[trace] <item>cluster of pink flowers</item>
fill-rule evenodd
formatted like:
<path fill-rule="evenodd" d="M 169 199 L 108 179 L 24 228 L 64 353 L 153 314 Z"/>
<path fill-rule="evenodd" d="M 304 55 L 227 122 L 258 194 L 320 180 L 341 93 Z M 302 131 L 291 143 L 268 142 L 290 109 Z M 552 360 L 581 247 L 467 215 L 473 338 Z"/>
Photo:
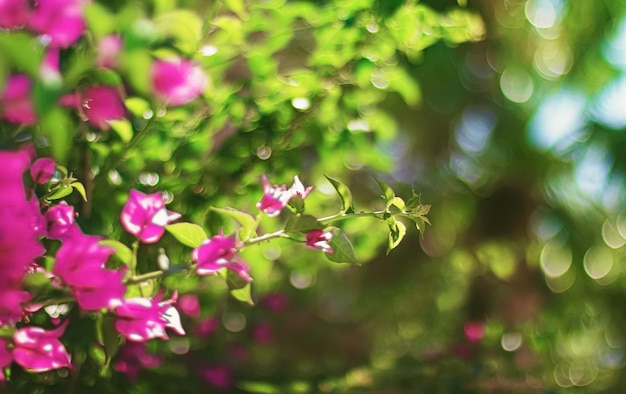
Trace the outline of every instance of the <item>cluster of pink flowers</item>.
<path fill-rule="evenodd" d="M 257 204 L 257 208 L 259 209 L 270 217 L 278 216 L 282 210 L 287 206 L 289 202 L 293 197 L 298 196 L 303 199 L 313 190 L 313 186 L 305 188 L 297 176 L 294 177 L 294 181 L 291 187 L 287 189 L 286 185 L 272 185 L 267 178 L 266 175 L 262 175 L 263 193 L 263 197 Z"/>
<path fill-rule="evenodd" d="M 40 37 L 39 42 L 46 48 L 43 60 L 39 70 L 41 80 L 45 82 L 59 82 L 61 78 L 59 59 L 60 51 L 73 45 L 80 39 L 86 29 L 84 9 L 89 0 L 38 0 L 32 8 L 30 0 L 0 0 L 0 28 L 9 29 L 17 29 L 26 28 Z M 196 62 L 177 56 L 165 59 L 154 59 L 150 71 L 153 93 L 166 106 L 179 106 L 188 104 L 200 96 L 209 83 L 205 74 Z M 96 128 L 104 131 L 109 129 L 111 121 L 126 118 L 127 112 L 124 102 L 124 93 L 121 86 L 95 85 L 61 97 L 58 104 L 75 109 L 80 117 Z M 0 87 L 0 117 L 11 123 L 29 126 L 38 122 L 33 102 L 33 84 L 30 76 L 23 74 L 13 74 L 7 78 L 4 86 Z M 101 38 L 98 44 L 96 63 L 101 68 L 116 68 L 120 66 L 119 54 L 123 48 L 123 39 L 118 33 Z"/>

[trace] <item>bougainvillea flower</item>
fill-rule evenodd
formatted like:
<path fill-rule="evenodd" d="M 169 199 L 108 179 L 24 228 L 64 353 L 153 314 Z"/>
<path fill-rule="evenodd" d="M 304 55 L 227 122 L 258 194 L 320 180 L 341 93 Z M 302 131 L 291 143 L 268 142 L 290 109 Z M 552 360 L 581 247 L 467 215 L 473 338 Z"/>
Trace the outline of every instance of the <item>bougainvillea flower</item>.
<path fill-rule="evenodd" d="M 86 268 L 91 267 L 103 268 L 110 256 L 114 253 L 113 249 L 99 244 L 100 238 L 98 237 L 81 234 L 65 241 L 58 250 L 56 254 L 56 261 L 53 269 L 53 273 L 62 279 L 64 283 L 70 286 L 80 286 L 88 275 L 94 274 L 92 270 L 86 271 Z"/>
<path fill-rule="evenodd" d="M 9 283 L 4 283 L 0 292 L 0 326 L 9 324 L 13 324 L 18 321 L 21 320 L 24 315 L 23 305 L 30 300 L 31 296 L 28 292 L 18 288 L 19 283 L 15 283 L 7 282 Z"/>
<path fill-rule="evenodd" d="M 204 240 L 200 246 L 192 250 L 191 256 L 193 261 L 197 263 L 196 272 L 199 275 L 209 275 L 217 273 L 221 269 L 225 267 L 236 254 L 235 241 L 232 237 L 228 237 L 223 235 L 216 235 L 214 237 Z"/>
<path fill-rule="evenodd" d="M 124 207 L 121 214 L 121 222 L 123 226 L 129 233 L 134 235 L 141 241 L 148 244 L 157 242 L 162 236 L 166 225 L 178 219 L 181 215 L 178 213 L 166 210 L 165 205 L 165 201 L 161 193 L 148 194 L 144 194 L 132 188 L 127 202 Z"/>
<path fill-rule="evenodd" d="M 467 338 L 471 342 L 478 342 L 484 337 L 485 333 L 485 324 L 482 322 L 475 322 L 469 321 L 464 324 L 464 332 Z"/>
<path fill-rule="evenodd" d="M 56 164 L 54 160 L 50 158 L 40 158 L 33 163 L 30 170 L 31 177 L 35 182 L 39 184 L 43 184 L 49 181 L 54 173 L 56 169 Z"/>
<path fill-rule="evenodd" d="M 196 295 L 189 294 L 181 296 L 177 303 L 179 309 L 186 315 L 190 317 L 198 317 L 200 314 L 200 303 Z"/>
<path fill-rule="evenodd" d="M 76 215 L 73 206 L 69 205 L 64 201 L 61 202 L 48 208 L 44 215 L 47 223 L 47 234 L 48 238 L 58 239 L 62 239 L 70 237 L 76 232 L 80 232 L 80 231 L 75 222 Z"/>
<path fill-rule="evenodd" d="M 62 334 L 67 323 L 53 330 L 45 330 L 40 327 L 28 327 L 22 328 L 16 331 L 13 337 L 14 348 L 12 353 L 15 361 L 26 370 L 33 372 L 44 372 L 65 367 L 71 367 L 70 358 L 64 346 L 58 339 Z"/>
<path fill-rule="evenodd" d="M 187 104 L 200 96 L 205 88 L 208 82 L 207 78 L 199 65 L 193 61 L 180 57 L 164 60 L 155 60 L 152 65 L 151 72 L 152 82 L 154 90 L 157 96 L 164 101 L 166 105 L 173 106 L 179 106 Z"/>
<path fill-rule="evenodd" d="M 81 112 L 84 118 L 94 126 L 102 130 L 108 130 L 110 127 L 109 121 L 123 119 L 126 114 L 126 109 L 122 97 L 118 88 L 111 86 L 95 86 L 86 89 L 83 93 L 81 104 Z"/>
<path fill-rule="evenodd" d="M 31 10 L 28 0 L 0 0 L 0 28 L 7 29 L 11 29 L 23 27 L 29 21 Z"/>
<path fill-rule="evenodd" d="M 155 368 L 161 365 L 163 361 L 163 358 L 148 352 L 146 344 L 141 342 L 132 342 L 128 341 L 120 349 L 117 355 L 117 360 L 113 363 L 113 367 L 116 371 L 121 372 L 126 374 L 129 380 L 134 381 L 138 380 L 138 375 L 141 370 L 147 368 Z"/>
<path fill-rule="evenodd" d="M 139 342 L 145 341 L 156 338 L 168 339 L 165 329 L 167 321 L 163 315 L 164 310 L 159 306 L 157 301 L 142 297 L 134 297 L 125 300 L 113 309 L 116 316 L 115 327 L 118 332 L 129 340 Z"/>
<path fill-rule="evenodd" d="M 83 8 L 86 0 L 38 0 L 34 9 L 33 9 L 29 23 L 29 28 L 36 33 L 41 35 L 44 42 L 53 47 L 67 48 L 79 39 L 85 29 L 84 14 Z"/>
<path fill-rule="evenodd" d="M 98 46 L 96 63 L 99 67 L 108 68 L 114 68 L 118 66 L 119 61 L 118 57 L 122 49 L 123 43 L 121 36 L 116 34 L 112 34 L 104 37 L 99 41 Z"/>
<path fill-rule="evenodd" d="M 0 96 L 0 103 L 2 108 L 2 112 L 1 116 L 9 122 L 24 125 L 32 125 L 38 120 L 34 110 L 33 102 L 31 97 L 32 85 L 30 80 L 27 76 L 20 74 L 15 74 L 7 78 L 5 82 L 4 87 Z"/>
<path fill-rule="evenodd" d="M 204 367 L 200 369 L 200 374 L 207 384 L 221 390 L 226 390 L 230 389 L 233 385 L 233 378 L 231 369 L 225 365 L 216 365 Z"/>
<path fill-rule="evenodd" d="M 308 187 L 304 189 L 304 186 L 297 175 L 294 177 L 294 181 L 292 185 L 289 190 L 292 194 L 294 196 L 298 196 L 302 198 L 302 199 L 306 198 L 309 194 L 314 188 L 313 186 Z"/>
<path fill-rule="evenodd" d="M 71 295 L 75 298 L 80 309 L 86 311 L 97 311 L 106 308 L 110 308 L 118 304 L 122 300 L 126 290 L 123 281 L 125 270 L 115 271 L 96 266 L 92 264 L 83 266 L 80 271 L 82 279 L 80 283 L 71 286 Z"/>
<path fill-rule="evenodd" d="M 284 207 L 286 207 L 289 201 L 293 195 L 292 191 L 287 189 L 286 185 L 272 185 L 267 178 L 266 175 L 262 175 L 263 193 L 263 197 L 256 205 L 258 209 L 265 213 L 270 217 L 278 216 Z"/>
<path fill-rule="evenodd" d="M 320 250 L 326 253 L 332 254 L 334 253 L 329 243 L 333 236 L 331 232 L 319 230 L 311 230 L 306 235 L 306 246 L 315 249 Z"/>

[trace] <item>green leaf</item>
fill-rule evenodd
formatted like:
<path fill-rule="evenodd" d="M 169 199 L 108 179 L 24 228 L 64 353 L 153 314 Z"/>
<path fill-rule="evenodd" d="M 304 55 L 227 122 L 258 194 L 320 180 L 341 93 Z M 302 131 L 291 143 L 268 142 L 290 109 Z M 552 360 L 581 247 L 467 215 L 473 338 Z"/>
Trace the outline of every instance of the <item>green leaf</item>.
<path fill-rule="evenodd" d="M 299 214 L 297 215 L 291 215 L 287 221 L 285 228 L 285 232 L 307 232 L 313 230 L 319 229 L 320 231 L 325 226 L 318 222 L 317 218 L 311 215 L 303 215 Z"/>
<path fill-rule="evenodd" d="M 208 238 L 201 226 L 192 223 L 183 222 L 167 225 L 165 228 L 168 232 L 174 236 L 178 241 L 184 245 L 194 248 L 199 247 L 203 241 Z"/>
<path fill-rule="evenodd" d="M 97 326 L 97 339 L 99 344 L 103 347 L 105 354 L 105 362 L 104 366 L 107 367 L 112 359 L 116 354 L 120 346 L 120 338 L 115 327 L 115 318 L 111 315 L 104 315 L 100 314 L 98 318 Z"/>
<path fill-rule="evenodd" d="M 406 234 L 406 226 L 400 221 L 390 218 L 388 223 L 390 229 L 388 246 L 387 250 L 387 254 L 393 249 L 398 246 Z"/>
<path fill-rule="evenodd" d="M 399 197 L 393 197 L 392 199 L 388 201 L 388 207 L 392 206 L 392 205 L 396 207 L 401 211 L 405 209 L 405 203 L 403 199 Z"/>
<path fill-rule="evenodd" d="M 335 189 L 341 199 L 342 203 L 342 211 L 345 213 L 354 213 L 353 201 L 352 194 L 349 188 L 345 185 L 337 180 L 326 175 L 324 175 L 326 178 L 332 185 Z"/>
<path fill-rule="evenodd" d="M 90 3 L 86 5 L 84 10 L 87 24 L 91 33 L 93 33 L 96 39 L 100 39 L 114 31 L 116 27 L 115 24 L 116 24 L 114 16 L 110 13 L 106 7 L 101 4 L 95 3 Z"/>
<path fill-rule="evenodd" d="M 246 13 L 244 2 L 243 0 L 224 0 L 224 5 L 242 19 L 244 20 L 248 18 L 247 11 Z"/>
<path fill-rule="evenodd" d="M 338 228 L 331 229 L 333 236 L 329 243 L 333 251 L 332 255 L 331 253 L 323 253 L 329 260 L 337 263 L 341 263 L 358 264 L 354 254 L 354 250 L 352 244 L 348 238 L 344 231 Z"/>
<path fill-rule="evenodd" d="M 295 195 L 289 200 L 288 204 L 295 212 L 299 214 L 304 212 L 304 201 L 299 195 Z"/>
<path fill-rule="evenodd" d="M 113 248 L 115 252 L 115 254 L 121 262 L 129 267 L 133 259 L 133 253 L 130 248 L 129 248 L 124 244 L 120 242 L 115 240 L 107 239 L 108 240 L 103 240 L 98 243 L 103 246 L 107 246 Z"/>
<path fill-rule="evenodd" d="M 84 186 L 82 183 L 78 182 L 73 182 L 69 185 L 72 187 L 77 191 L 78 191 L 84 200 L 85 201 L 87 201 L 86 191 Z"/>
<path fill-rule="evenodd" d="M 251 295 L 251 283 L 247 282 L 245 286 L 243 288 L 235 289 L 231 290 L 230 292 L 233 297 L 238 300 L 248 304 L 252 306 L 254 305 L 254 302 Z"/>
<path fill-rule="evenodd" d="M 412 197 L 406 202 L 406 209 L 411 210 L 418 207 L 421 203 L 421 197 L 418 193 L 417 195 L 413 189 L 412 193 Z"/>
<path fill-rule="evenodd" d="M 113 130 L 117 133 L 121 140 L 126 143 L 130 142 L 133 136 L 133 129 L 131 123 L 126 118 L 121 120 L 109 120 L 108 122 L 111 126 Z"/>
<path fill-rule="evenodd" d="M 48 200 L 55 200 L 63 198 L 71 194 L 73 190 L 73 186 L 59 184 L 59 187 L 55 190 L 56 191 L 46 198 Z"/>
<path fill-rule="evenodd" d="M 67 156 L 72 146 L 73 133 L 75 129 L 72 125 L 67 115 L 59 108 L 53 108 L 41 117 L 41 124 L 42 130 L 47 137 L 49 138 L 53 154 L 56 161 L 65 165 Z"/>
<path fill-rule="evenodd" d="M 377 178 L 377 177 L 373 176 L 377 183 L 383 194 L 382 196 L 386 202 L 387 203 L 387 207 L 388 209 L 391 204 L 390 200 L 391 201 L 395 196 L 395 194 L 393 190 L 386 184 Z"/>
<path fill-rule="evenodd" d="M 196 51 L 202 35 L 202 29 L 203 23 L 198 14 L 190 10 L 177 9 L 160 14 L 154 20 L 157 30 L 163 35 L 168 38 L 173 38 L 175 46 L 185 53 L 190 54 Z"/>
<path fill-rule="evenodd" d="M 255 218 L 249 214 L 232 208 L 221 208 L 211 207 L 211 211 L 212 210 L 219 213 L 229 217 L 233 219 L 239 223 L 241 227 L 239 234 L 242 241 L 246 241 L 256 234 L 256 230 L 257 224 Z"/>
<path fill-rule="evenodd" d="M 49 285 L 51 281 L 51 279 L 47 277 L 44 273 L 38 272 L 34 272 L 25 275 L 23 280 L 22 285 L 25 288 L 31 293 L 38 293 L 40 289 L 41 289 Z"/>

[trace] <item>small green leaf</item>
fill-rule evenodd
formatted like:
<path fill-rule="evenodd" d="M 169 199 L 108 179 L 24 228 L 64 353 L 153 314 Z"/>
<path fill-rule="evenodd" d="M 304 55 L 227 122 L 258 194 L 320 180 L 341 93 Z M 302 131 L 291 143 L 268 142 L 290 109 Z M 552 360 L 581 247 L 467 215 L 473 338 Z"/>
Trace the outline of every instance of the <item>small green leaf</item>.
<path fill-rule="evenodd" d="M 385 200 L 387 204 L 387 209 L 392 204 L 391 201 L 395 198 L 395 194 L 393 190 L 386 184 L 374 176 L 374 178 L 376 181 L 383 194 L 382 196 Z"/>
<path fill-rule="evenodd" d="M 303 213 L 304 211 L 304 201 L 299 195 L 295 195 L 289 200 L 288 205 L 293 208 L 293 210 L 297 213 Z"/>
<path fill-rule="evenodd" d="M 245 9 L 244 1 L 242 0 L 224 0 L 224 5 L 236 14 L 243 20 L 247 20 L 247 13 Z"/>
<path fill-rule="evenodd" d="M 58 188 L 51 195 L 47 197 L 47 200 L 57 200 L 65 197 L 71 194 L 73 190 L 73 186 L 59 184 Z"/>
<path fill-rule="evenodd" d="M 340 228 L 334 228 L 330 231 L 332 231 L 333 236 L 329 243 L 333 251 L 333 254 L 327 253 L 323 254 L 331 261 L 338 263 L 343 263 L 358 264 L 354 254 L 354 250 L 352 245 L 346 234 Z"/>
<path fill-rule="evenodd" d="M 108 240 L 103 240 L 98 243 L 101 245 L 110 247 L 115 250 L 115 254 L 121 262 L 129 267 L 133 259 L 133 253 L 130 248 L 129 248 L 124 244 L 120 242 L 115 240 L 107 239 Z"/>
<path fill-rule="evenodd" d="M 406 234 L 406 226 L 401 222 L 390 217 L 389 226 L 390 230 L 389 237 L 389 241 L 387 250 L 387 254 L 393 249 L 398 246 Z"/>
<path fill-rule="evenodd" d="M 113 357 L 116 355 L 120 345 L 120 338 L 115 327 L 115 318 L 111 315 L 104 315 L 100 314 L 97 323 L 97 339 L 99 344 L 102 345 L 105 353 L 105 366 L 108 366 Z"/>
<path fill-rule="evenodd" d="M 105 6 L 97 3 L 91 3 L 85 5 L 85 17 L 90 31 L 99 39 L 113 32 L 116 29 L 114 17 Z"/>
<path fill-rule="evenodd" d="M 421 197 L 418 193 L 417 195 L 413 189 L 412 193 L 412 197 L 406 202 L 406 209 L 412 210 L 413 209 L 418 207 L 421 203 Z"/>
<path fill-rule="evenodd" d="M 246 241 L 256 234 L 255 232 L 257 224 L 255 218 L 249 214 L 241 211 L 236 210 L 232 208 L 221 208 L 211 207 L 211 210 L 220 213 L 233 219 L 238 222 L 241 226 L 240 233 L 239 233 L 241 241 Z"/>
<path fill-rule="evenodd" d="M 203 241 L 207 239 L 207 236 L 202 227 L 192 223 L 183 222 L 167 225 L 165 228 L 168 232 L 174 236 L 178 241 L 184 245 L 194 248 L 199 247 Z"/>
<path fill-rule="evenodd" d="M 401 211 L 405 209 L 405 203 L 403 199 L 399 197 L 393 197 L 392 199 L 387 202 L 388 203 L 388 207 L 392 206 L 392 205 L 396 207 Z"/>
<path fill-rule="evenodd" d="M 219 272 L 221 276 L 225 277 L 229 290 L 235 290 L 243 288 L 250 283 L 243 279 L 240 275 L 233 271 L 223 269 Z"/>
<path fill-rule="evenodd" d="M 112 128 L 118 135 L 123 142 L 127 143 L 131 141 L 133 137 L 133 129 L 131 123 L 126 118 L 121 120 L 110 120 L 108 121 Z"/>
<path fill-rule="evenodd" d="M 233 297 L 238 300 L 248 304 L 252 306 L 254 305 L 254 302 L 251 295 L 251 283 L 248 282 L 243 288 L 235 289 L 231 290 L 230 292 Z"/>
<path fill-rule="evenodd" d="M 325 226 L 318 222 L 317 218 L 311 215 L 291 215 L 286 223 L 285 230 L 287 232 L 306 232 L 317 229 L 320 230 Z"/>
<path fill-rule="evenodd" d="M 78 191 L 84 200 L 85 201 L 87 201 L 86 191 L 84 186 L 82 183 L 78 182 L 73 182 L 69 185 L 72 187 L 77 191 Z"/>
<path fill-rule="evenodd" d="M 51 281 L 51 279 L 47 277 L 44 273 L 38 272 L 33 272 L 35 273 L 30 273 L 24 276 L 23 283 L 22 281 L 22 286 L 27 289 L 31 293 L 37 293 L 41 289 L 49 285 Z"/>
<path fill-rule="evenodd" d="M 329 182 L 330 182 L 337 192 L 342 201 L 342 211 L 345 213 L 353 213 L 354 211 L 352 194 L 349 188 L 345 185 L 337 180 L 326 175 L 324 175 Z"/>

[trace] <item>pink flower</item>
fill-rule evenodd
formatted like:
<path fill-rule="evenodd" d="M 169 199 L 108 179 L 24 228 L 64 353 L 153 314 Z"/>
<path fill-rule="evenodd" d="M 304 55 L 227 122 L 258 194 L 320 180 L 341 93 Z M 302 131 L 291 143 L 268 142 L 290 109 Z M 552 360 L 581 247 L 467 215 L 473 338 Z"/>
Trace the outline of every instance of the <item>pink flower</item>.
<path fill-rule="evenodd" d="M 115 327 L 118 332 L 129 340 L 137 342 L 141 342 L 156 338 L 168 339 L 165 329 L 169 327 L 180 335 L 185 335 L 185 332 L 180 323 L 180 317 L 177 311 L 172 305 L 175 301 L 171 299 L 160 303 L 159 297 L 152 299 L 141 297 L 134 297 L 125 300 L 114 308 L 114 312 L 116 316 Z"/>
<path fill-rule="evenodd" d="M 44 215 L 47 223 L 47 237 L 55 239 L 65 239 L 80 231 L 75 222 L 75 214 L 73 206 L 69 205 L 64 201 L 61 202 L 48 208 Z"/>
<path fill-rule="evenodd" d="M 33 125 L 37 120 L 31 96 L 32 87 L 30 79 L 26 76 L 21 74 L 17 74 L 8 77 L 5 82 L 4 88 L 0 96 L 0 103 L 3 109 L 1 116 L 9 122 L 24 125 Z"/>
<path fill-rule="evenodd" d="M 265 175 L 262 176 L 263 190 L 263 196 L 261 201 L 256 204 L 257 208 L 268 215 L 270 217 L 278 216 L 284 207 L 286 207 L 293 194 L 284 184 L 280 186 L 271 184 Z"/>
<path fill-rule="evenodd" d="M 163 358 L 148 352 L 146 344 L 141 342 L 126 342 L 117 355 L 117 361 L 113 362 L 113 367 L 116 371 L 121 372 L 126 374 L 130 381 L 135 381 L 138 379 L 138 375 L 141 370 L 145 368 L 155 368 L 161 365 Z"/>
<path fill-rule="evenodd" d="M 62 279 L 64 283 L 70 287 L 71 293 L 76 300 L 80 308 L 87 311 L 97 311 L 104 308 L 110 308 L 120 303 L 126 290 L 122 282 L 125 272 L 105 269 L 105 263 L 113 253 L 112 249 L 99 244 L 99 237 L 89 236 L 78 233 L 74 233 L 72 238 L 66 238 L 56 254 L 56 262 L 53 268 L 53 273 Z"/>
<path fill-rule="evenodd" d="M 315 249 L 320 250 L 326 253 L 332 254 L 334 253 L 329 243 L 333 236 L 331 232 L 319 230 L 310 230 L 306 235 L 306 246 Z"/>
<path fill-rule="evenodd" d="M 200 304 L 197 296 L 193 295 L 184 295 L 180 297 L 177 303 L 180 310 L 186 315 L 190 317 L 198 317 L 200 314 Z"/>
<path fill-rule="evenodd" d="M 4 282 L 5 283 L 0 283 L 3 286 L 0 289 L 0 325 L 13 324 L 21 319 L 24 315 L 24 304 L 31 299 L 31 295 L 26 291 L 22 290 L 17 287 L 19 284 L 14 281 Z"/>
<path fill-rule="evenodd" d="M 195 325 L 194 331 L 195 335 L 201 338 L 206 338 L 212 335 L 219 330 L 220 324 L 219 318 L 215 317 L 207 317 L 197 322 L 196 327 Z"/>
<path fill-rule="evenodd" d="M 118 66 L 119 61 L 118 59 L 119 53 L 122 49 L 123 44 L 121 36 L 114 34 L 102 38 L 98 44 L 98 50 L 96 62 L 100 67 L 107 68 L 114 68 Z"/>
<path fill-rule="evenodd" d="M 221 390 L 226 390 L 230 389 L 233 385 L 233 378 L 231 369 L 225 365 L 214 365 L 205 367 L 200 370 L 200 374 L 204 379 L 206 383 L 215 388 Z"/>
<path fill-rule="evenodd" d="M 297 175 L 295 176 L 294 177 L 294 181 L 290 189 L 289 190 L 293 196 L 298 196 L 302 198 L 303 199 L 305 199 L 314 188 L 313 186 L 308 187 L 305 189 L 302 183 Z"/>
<path fill-rule="evenodd" d="M 0 0 L 0 28 L 7 29 L 11 29 L 23 27 L 29 20 L 31 11 L 28 0 Z"/>
<path fill-rule="evenodd" d="M 56 164 L 54 160 L 50 158 L 40 158 L 33 163 L 30 170 L 31 176 L 34 181 L 39 184 L 43 184 L 49 181 L 54 173 L 56 169 Z"/>
<path fill-rule="evenodd" d="M 286 185 L 272 185 L 268 180 L 266 175 L 262 175 L 263 195 L 261 201 L 256 204 L 257 208 L 268 215 L 270 217 L 274 217 L 279 215 L 283 208 L 287 206 L 292 197 L 297 196 L 303 199 L 306 198 L 313 188 L 313 187 L 304 188 L 298 176 L 294 176 L 294 181 L 291 187 L 287 189 Z"/>
<path fill-rule="evenodd" d="M 112 86 L 95 86 L 86 89 L 82 96 L 81 110 L 84 118 L 96 127 L 106 131 L 110 128 L 109 121 L 123 119 L 126 113 L 126 109 L 120 93 L 118 89 Z"/>
<path fill-rule="evenodd" d="M 181 215 L 178 213 L 166 210 L 162 193 L 144 194 L 134 189 L 130 191 L 129 198 L 122 211 L 121 216 L 121 222 L 123 226 L 129 233 L 134 235 L 141 241 L 145 243 L 155 243 L 160 240 L 164 232 L 164 227 L 168 224 L 178 219 Z"/>
<path fill-rule="evenodd" d="M 233 238 L 224 236 L 220 234 L 204 241 L 199 247 L 192 250 L 191 256 L 193 261 L 197 263 L 196 268 L 196 274 L 202 276 L 216 274 L 220 270 L 224 268 L 235 272 L 244 280 L 250 282 L 252 279 L 249 274 L 249 268 L 245 262 L 236 255 L 237 249 Z"/>
<path fill-rule="evenodd" d="M 207 85 L 208 81 L 206 76 L 198 64 L 193 61 L 179 57 L 171 59 L 163 60 L 154 60 L 151 71 L 153 87 L 157 96 L 161 98 L 167 105 L 174 106 L 179 106 L 187 104 L 200 96 Z"/>
<path fill-rule="evenodd" d="M 29 22 L 29 28 L 36 33 L 41 35 L 45 42 L 54 47 L 67 48 L 79 39 L 85 29 L 85 25 L 83 11 L 85 0 L 38 0 L 36 6 L 32 12 L 31 18 Z"/>
<path fill-rule="evenodd" d="M 65 367 L 71 367 L 70 358 L 65 348 L 58 338 L 61 336 L 67 323 L 53 330 L 45 330 L 40 327 L 28 327 L 17 330 L 13 337 L 14 346 L 13 353 L 14 360 L 22 367 L 31 372 L 44 372 Z"/>
<path fill-rule="evenodd" d="M 470 322 L 465 322 L 464 328 L 464 332 L 467 338 L 471 342 L 478 342 L 484 337 L 485 333 L 485 324 L 481 322 Z"/>
<path fill-rule="evenodd" d="M 48 84 L 53 84 L 60 85 L 62 76 L 60 70 L 60 49 L 56 47 L 50 47 L 46 49 L 39 69 L 39 73 L 43 81 Z"/>

